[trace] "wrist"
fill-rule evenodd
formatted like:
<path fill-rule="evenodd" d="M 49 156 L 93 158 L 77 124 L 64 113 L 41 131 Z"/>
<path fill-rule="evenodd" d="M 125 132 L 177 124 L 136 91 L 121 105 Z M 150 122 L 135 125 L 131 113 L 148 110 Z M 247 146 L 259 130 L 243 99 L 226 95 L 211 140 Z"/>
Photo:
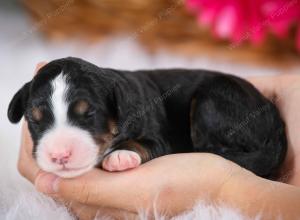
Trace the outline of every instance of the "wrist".
<path fill-rule="evenodd" d="M 297 219 L 294 217 L 299 216 L 299 211 L 300 193 L 299 188 L 278 182 L 272 181 L 259 177 L 248 171 L 244 170 L 245 171 L 238 174 L 239 175 L 234 175 L 223 187 L 219 195 L 219 202 L 227 205 L 230 207 L 240 210 L 243 214 L 253 218 L 259 215 L 262 219 L 274 219 L 278 217 L 278 213 L 283 219 Z"/>
<path fill-rule="evenodd" d="M 270 190 L 270 186 L 265 183 L 264 179 L 263 179 L 244 169 L 242 171 L 231 176 L 231 177 L 222 187 L 218 196 L 217 201 L 221 204 L 225 204 L 230 207 L 235 208 L 241 211 L 245 215 L 252 218 L 262 211 L 268 192 Z"/>

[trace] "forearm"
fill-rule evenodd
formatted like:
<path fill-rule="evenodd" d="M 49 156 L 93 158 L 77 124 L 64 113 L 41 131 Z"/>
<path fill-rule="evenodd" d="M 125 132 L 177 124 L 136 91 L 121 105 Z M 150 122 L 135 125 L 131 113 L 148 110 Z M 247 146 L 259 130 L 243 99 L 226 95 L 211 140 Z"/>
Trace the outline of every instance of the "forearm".
<path fill-rule="evenodd" d="M 224 204 L 230 207 L 236 208 L 246 215 L 253 216 L 260 214 L 265 218 L 271 219 L 279 216 L 277 210 L 284 219 L 295 219 L 300 213 L 299 207 L 300 201 L 300 190 L 292 186 L 267 180 L 256 176 L 252 173 L 235 165 L 228 161 L 224 160 L 215 160 L 213 155 L 205 154 L 180 155 L 181 157 L 189 156 L 189 165 L 183 157 L 182 163 L 176 161 L 176 164 L 171 162 L 172 158 L 165 157 L 171 161 L 166 164 L 172 164 L 176 169 L 169 167 L 160 168 L 160 175 L 156 172 L 152 174 L 155 164 L 152 164 L 147 167 L 143 167 L 143 174 L 132 172 L 130 178 L 120 176 L 120 180 L 119 184 L 124 184 L 124 190 L 115 191 L 105 203 L 117 208 L 121 208 L 133 212 L 140 210 L 150 210 L 155 206 L 159 214 L 162 213 L 172 216 L 192 208 L 198 200 L 204 200 L 209 203 L 216 204 Z M 212 157 L 206 162 L 204 157 Z M 178 169 L 179 165 L 183 169 Z M 131 180 L 135 182 L 133 185 Z M 159 181 L 159 186 L 156 181 Z"/>
<path fill-rule="evenodd" d="M 219 200 L 228 206 L 239 209 L 243 213 L 251 217 L 258 215 L 261 215 L 262 219 L 275 219 L 279 217 L 290 220 L 299 218 L 300 214 L 299 203 L 300 205 L 300 189 L 296 187 L 282 183 L 268 180 L 258 177 L 247 171 L 234 176 L 224 185 L 220 194 Z"/>
<path fill-rule="evenodd" d="M 206 164 L 201 162 L 193 164 L 193 169 L 197 167 L 202 174 L 197 176 L 195 170 L 185 174 L 180 180 L 174 178 L 174 184 L 164 189 L 165 191 L 161 195 L 159 205 L 157 206 L 159 210 L 172 216 L 193 207 L 197 201 L 205 200 L 207 203 L 224 205 L 239 210 L 246 216 L 253 217 L 261 215 L 262 219 L 275 219 L 280 216 L 284 219 L 298 219 L 300 215 L 300 211 L 299 207 L 300 201 L 300 189 L 296 187 L 282 183 L 268 180 L 257 176 L 247 170 L 235 165 L 228 161 L 222 160 L 216 160 L 212 159 Z M 205 167 L 209 167 L 210 173 L 205 174 Z M 194 160 L 201 160 L 201 156 L 199 156 Z M 202 156 L 208 156 L 206 153 Z M 182 181 L 183 178 L 186 182 Z"/>
<path fill-rule="evenodd" d="M 152 172 L 156 164 L 150 164 L 149 167 L 143 167 L 142 174 L 138 172 L 132 172 L 130 179 L 124 172 L 125 177 L 120 176 L 120 180 L 119 184 L 124 184 L 125 188 L 121 190 L 114 191 L 105 203 L 115 208 L 119 208 L 133 212 L 140 210 L 150 210 L 155 206 L 159 214 L 162 213 L 172 216 L 192 208 L 198 200 L 204 200 L 209 203 L 215 204 L 222 203 L 231 207 L 236 208 L 246 215 L 253 216 L 260 214 L 265 218 L 273 218 L 278 217 L 278 211 L 284 219 L 295 219 L 300 213 L 299 207 L 300 201 L 300 189 L 284 184 L 267 180 L 256 176 L 252 173 L 226 160 L 220 160 L 213 155 L 205 154 L 185 154 L 180 157 L 189 157 L 187 164 L 185 159 L 173 161 L 169 156 L 164 159 L 171 160 L 165 164 L 172 164 L 176 169 L 169 167 L 159 168 L 160 173 Z M 210 158 L 205 162 L 205 157 Z M 117 182 L 115 186 L 111 186 L 117 188 Z M 179 165 L 182 169 L 178 169 Z M 160 184 L 157 184 L 158 180 Z"/>

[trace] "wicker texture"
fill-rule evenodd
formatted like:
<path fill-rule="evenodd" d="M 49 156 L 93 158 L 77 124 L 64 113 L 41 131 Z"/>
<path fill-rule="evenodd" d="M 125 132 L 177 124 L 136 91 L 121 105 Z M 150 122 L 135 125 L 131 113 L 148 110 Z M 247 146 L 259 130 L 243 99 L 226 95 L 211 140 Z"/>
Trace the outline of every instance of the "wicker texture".
<path fill-rule="evenodd" d="M 278 65 L 286 67 L 298 62 L 300 56 L 293 47 L 292 40 L 281 42 L 269 37 L 268 41 L 261 47 L 254 48 L 246 44 L 233 46 L 227 42 L 214 40 L 206 31 L 201 29 L 197 24 L 195 17 L 185 9 L 184 0 L 74 0 L 50 0 L 46 1 L 34 0 L 23 0 L 24 4 L 36 22 L 37 29 L 43 32 L 48 37 L 54 39 L 84 38 L 93 41 L 115 34 L 124 34 L 128 35 L 130 39 L 136 39 L 140 41 L 151 51 L 162 48 L 167 48 L 179 53 L 192 54 L 208 54 L 213 56 L 217 56 L 225 57 L 232 60 L 262 64 Z"/>

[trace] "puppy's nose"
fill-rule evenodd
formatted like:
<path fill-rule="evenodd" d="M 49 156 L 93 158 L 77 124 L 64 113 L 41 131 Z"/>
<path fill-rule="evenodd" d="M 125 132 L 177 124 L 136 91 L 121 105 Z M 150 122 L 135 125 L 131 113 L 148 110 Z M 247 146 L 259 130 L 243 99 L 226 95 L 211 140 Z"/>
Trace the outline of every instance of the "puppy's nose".
<path fill-rule="evenodd" d="M 54 163 L 61 165 L 67 164 L 69 161 L 71 154 L 72 154 L 71 151 L 63 151 L 65 152 L 52 153 L 51 156 L 51 161 Z"/>

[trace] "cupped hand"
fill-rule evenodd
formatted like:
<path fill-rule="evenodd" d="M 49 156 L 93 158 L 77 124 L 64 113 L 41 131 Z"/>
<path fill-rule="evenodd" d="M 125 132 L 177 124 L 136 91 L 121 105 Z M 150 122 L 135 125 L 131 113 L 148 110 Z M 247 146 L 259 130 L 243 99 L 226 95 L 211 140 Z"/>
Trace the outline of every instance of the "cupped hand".
<path fill-rule="evenodd" d="M 213 199 L 217 198 L 219 192 L 224 184 L 230 179 L 231 175 L 235 175 L 241 172 L 248 175 L 252 174 L 233 163 L 213 154 L 178 154 L 161 157 L 153 160 L 135 169 L 127 171 L 115 173 L 107 172 L 99 169 L 95 169 L 77 178 L 65 179 L 60 178 L 52 174 L 40 170 L 32 157 L 32 142 L 27 127 L 27 123 L 24 121 L 22 139 L 21 152 L 19 162 L 19 170 L 21 174 L 34 183 L 38 190 L 64 203 L 82 219 L 93 219 L 97 212 L 104 213 L 108 213 L 116 217 L 124 215 L 135 218 L 138 210 L 143 209 L 153 209 L 155 205 L 159 211 L 172 215 L 183 211 L 193 206 L 196 200 L 200 198 Z M 172 198 L 172 203 L 168 203 L 170 198 Z"/>
<path fill-rule="evenodd" d="M 109 210 L 110 215 L 118 216 L 126 214 L 135 217 L 138 209 L 145 208 L 153 209 L 153 203 L 157 201 L 156 206 L 161 203 L 168 204 L 169 198 L 173 198 L 171 207 L 162 206 L 164 210 L 159 210 L 165 212 L 176 213 L 192 207 L 198 198 L 216 198 L 222 186 L 232 174 L 240 172 L 247 172 L 237 165 L 218 156 L 210 154 L 190 154 L 170 155 L 153 160 L 133 170 L 116 173 L 112 173 L 97 169 L 95 169 L 79 177 L 71 179 L 62 179 L 54 175 L 40 170 L 32 157 L 32 143 L 26 121 L 23 125 L 23 132 L 20 158 L 19 163 L 19 170 L 21 174 L 34 183 L 38 190 L 56 199 L 65 203 L 76 213 L 83 219 L 89 219 L 95 215 L 100 208 L 100 214 Z M 181 205 L 183 201 L 185 205 Z"/>
<path fill-rule="evenodd" d="M 206 199 L 214 201 L 229 197 L 227 192 L 232 191 L 231 187 L 236 180 L 242 181 L 247 180 L 240 189 L 239 196 L 243 195 L 242 191 L 246 187 L 255 187 L 264 185 L 267 181 L 260 178 L 233 163 L 215 155 L 202 153 L 169 155 L 155 159 L 135 169 L 117 173 L 110 173 L 98 169 L 94 169 L 82 176 L 70 179 L 62 179 L 54 175 L 40 170 L 32 157 L 32 150 L 33 144 L 25 121 L 22 127 L 22 138 L 18 168 L 20 173 L 34 184 L 38 190 L 64 203 L 82 219 L 92 219 L 98 211 L 116 216 L 126 215 L 136 219 L 137 210 L 144 209 L 154 209 L 153 203 L 158 211 L 173 215 L 191 208 L 198 199 Z M 299 176 L 296 171 L 300 161 L 298 157 L 300 138 L 297 133 L 300 127 L 300 122 L 297 124 L 297 117 L 300 118 L 300 110 L 296 103 L 300 101 L 300 94 L 297 90 L 300 80 L 295 76 L 285 76 L 289 78 L 274 77 L 260 77 L 248 79 L 267 96 L 274 99 L 281 112 L 282 116 L 287 124 L 289 151 L 282 173 L 285 182 L 300 185 Z M 241 207 L 240 203 L 236 205 Z"/>

